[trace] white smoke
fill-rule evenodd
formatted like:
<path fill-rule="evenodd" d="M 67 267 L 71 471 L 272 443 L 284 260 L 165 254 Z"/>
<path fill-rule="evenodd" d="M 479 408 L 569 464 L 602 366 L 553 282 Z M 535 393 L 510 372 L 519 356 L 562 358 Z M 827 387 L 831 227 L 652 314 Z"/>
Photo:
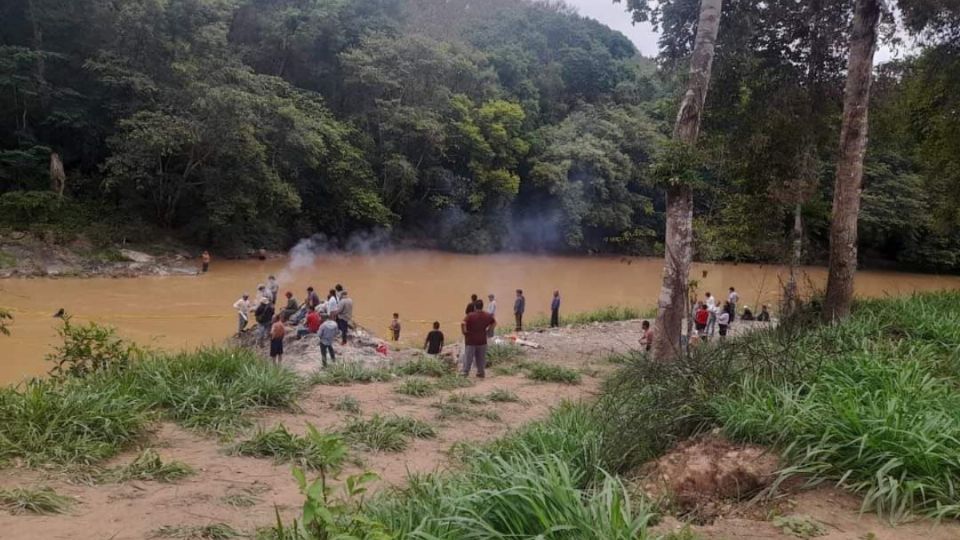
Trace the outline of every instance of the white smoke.
<path fill-rule="evenodd" d="M 313 267 L 319 257 L 335 257 L 345 255 L 372 255 L 392 251 L 392 243 L 389 229 L 377 229 L 370 231 L 364 231 L 353 233 L 343 241 L 318 233 L 308 238 L 302 239 L 288 253 L 289 261 L 285 268 L 277 274 L 278 281 L 283 284 L 292 280 L 293 274 L 299 270 Z"/>

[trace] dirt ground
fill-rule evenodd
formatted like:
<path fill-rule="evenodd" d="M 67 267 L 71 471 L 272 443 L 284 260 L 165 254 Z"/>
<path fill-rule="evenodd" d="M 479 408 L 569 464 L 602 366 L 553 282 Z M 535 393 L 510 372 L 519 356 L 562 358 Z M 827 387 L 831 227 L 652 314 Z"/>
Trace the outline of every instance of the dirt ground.
<path fill-rule="evenodd" d="M 4 540 L 37 539 L 118 540 L 162 537 L 161 528 L 185 535 L 188 528 L 223 523 L 244 534 L 275 522 L 275 507 L 286 520 L 295 517 L 302 500 L 288 466 L 265 459 L 231 456 L 226 452 L 231 443 L 185 430 L 173 424 L 163 424 L 140 447 L 156 449 L 164 460 L 179 460 L 193 467 L 197 473 L 173 484 L 137 481 L 114 484 L 85 485 L 62 473 L 15 469 L 0 470 L 0 487 L 49 486 L 78 500 L 67 514 L 47 516 L 0 514 L 0 537 Z M 641 333 L 639 320 L 529 334 L 528 339 L 543 346 L 539 349 L 528 349 L 527 359 L 546 362 L 581 370 L 585 374 L 580 386 L 533 382 L 522 375 L 501 375 L 488 371 L 486 380 L 476 380 L 473 387 L 452 391 L 484 395 L 497 388 L 516 392 L 522 403 L 493 403 L 482 406 L 499 414 L 501 420 L 439 421 L 434 404 L 448 393 L 416 399 L 393 392 L 396 382 L 351 385 L 343 387 L 315 386 L 304 396 L 296 413 L 272 413 L 258 416 L 256 424 L 267 428 L 283 422 L 292 432 L 304 433 L 308 423 L 322 430 L 338 428 L 348 417 L 332 407 L 341 396 L 351 396 L 359 401 L 364 418 L 377 414 L 401 414 L 429 421 L 439 432 L 434 440 L 414 440 L 403 453 L 357 452 L 365 468 L 380 474 L 381 486 L 402 484 L 408 472 L 438 471 L 457 466 L 447 451 L 456 443 L 480 442 L 502 436 L 511 429 L 545 416 L 551 408 L 564 400 L 590 399 L 598 391 L 602 375 L 615 368 L 606 359 L 612 354 L 635 348 Z M 893 529 L 871 515 L 858 515 L 859 501 L 832 488 L 795 494 L 778 506 L 792 514 L 804 514 L 824 524 L 829 539 L 862 539 L 895 540 L 921 538 L 939 540 L 960 539 L 960 527 L 953 524 L 934 527 L 924 521 Z M 708 526 L 692 528 L 707 539 L 763 538 L 772 539 L 787 538 L 764 517 L 740 513 L 735 517 L 721 517 Z M 308 355 L 290 361 L 299 372 L 317 368 L 316 359 Z M 140 449 L 127 451 L 107 465 L 114 466 L 130 462 Z M 256 504 L 248 507 L 232 506 L 230 496 L 243 495 Z M 668 517 L 657 529 L 663 532 L 680 525 Z"/>

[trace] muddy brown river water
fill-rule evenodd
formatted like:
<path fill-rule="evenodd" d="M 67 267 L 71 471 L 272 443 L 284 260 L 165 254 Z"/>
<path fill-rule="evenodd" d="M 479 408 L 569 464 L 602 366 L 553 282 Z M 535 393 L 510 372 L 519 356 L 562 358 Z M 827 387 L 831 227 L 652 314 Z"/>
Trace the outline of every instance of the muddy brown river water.
<path fill-rule="evenodd" d="M 547 313 L 553 289 L 561 289 L 563 314 L 616 305 L 646 308 L 654 305 L 659 287 L 662 259 L 583 258 L 527 255 L 494 255 L 474 256 L 429 252 L 401 252 L 367 256 L 355 255 L 321 256 L 305 267 L 291 269 L 287 259 L 263 261 L 214 261 L 210 274 L 200 276 L 70 279 L 13 279 L 0 281 L 0 306 L 12 309 L 15 319 L 10 337 L 0 337 L 0 383 L 13 383 L 49 370 L 44 358 L 57 343 L 57 320 L 51 317 L 61 306 L 78 321 L 94 321 L 115 326 L 123 336 L 155 348 L 180 349 L 220 343 L 235 330 L 236 316 L 230 305 L 245 291 L 253 295 L 257 285 L 272 273 L 281 278 L 281 292 L 291 290 L 301 302 L 308 284 L 322 293 L 341 282 L 355 300 L 355 320 L 376 333 L 385 334 L 392 312 L 399 312 L 403 326 L 402 341 L 419 344 L 432 321 L 440 321 L 449 338 L 456 335 L 469 294 L 497 294 L 499 312 L 510 318 L 515 288 L 523 288 L 527 296 L 527 319 Z M 741 305 L 775 304 L 782 268 L 770 265 L 728 265 L 696 264 L 693 275 L 700 283 L 700 292 L 709 290 L 725 298 L 728 287 L 735 286 L 741 295 Z M 917 291 L 960 288 L 960 277 L 872 271 L 859 272 L 855 289 L 860 296 L 902 295 Z M 811 284 L 822 286 L 825 280 L 825 268 L 809 267 L 803 271 Z"/>

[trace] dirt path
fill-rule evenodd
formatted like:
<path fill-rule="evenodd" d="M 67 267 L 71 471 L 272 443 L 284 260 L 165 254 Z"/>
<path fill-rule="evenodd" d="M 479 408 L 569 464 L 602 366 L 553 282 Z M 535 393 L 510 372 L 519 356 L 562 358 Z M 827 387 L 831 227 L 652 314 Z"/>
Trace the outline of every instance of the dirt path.
<path fill-rule="evenodd" d="M 63 474 L 17 469 L 0 470 L 0 488 L 46 485 L 79 501 L 67 514 L 47 516 L 0 514 L 0 538 L 7 540 L 35 539 L 120 540 L 165 537 L 187 537 L 193 528 L 222 523 L 245 535 L 275 522 L 275 508 L 288 520 L 295 517 L 302 501 L 287 464 L 276 465 L 270 460 L 227 455 L 230 443 L 190 432 L 166 422 L 141 446 L 156 448 L 164 461 L 179 460 L 193 467 L 197 473 L 174 484 L 134 481 L 115 484 L 84 485 Z M 641 334 L 639 321 L 586 326 L 529 335 L 543 348 L 528 351 L 527 360 L 548 362 L 584 372 L 580 386 L 533 382 L 522 375 L 501 375 L 489 370 L 486 380 L 475 380 L 474 386 L 418 399 L 393 392 L 396 382 L 352 385 L 343 387 L 315 386 L 302 399 L 299 412 L 265 414 L 256 419 L 257 426 L 270 427 L 282 423 L 295 433 L 304 433 L 308 423 L 324 431 L 338 428 L 349 416 L 332 408 L 342 396 L 351 396 L 359 402 L 363 417 L 395 413 L 429 421 L 439 433 L 434 440 L 413 440 L 404 453 L 356 452 L 364 467 L 381 475 L 381 486 L 402 484 L 408 472 L 430 472 L 457 466 L 447 451 L 456 443 L 480 442 L 500 437 L 513 428 L 542 417 L 563 400 L 589 399 L 598 391 L 602 375 L 615 368 L 606 358 L 634 347 Z M 833 489 L 797 495 L 790 511 L 809 515 L 828 525 L 829 538 L 895 540 L 925 537 L 938 540 L 960 539 L 960 528 L 952 525 L 931 529 L 925 522 L 891 530 L 873 516 L 858 517 L 858 501 Z M 492 403 L 482 406 L 499 414 L 499 420 L 438 420 L 435 404 L 452 393 L 487 394 L 495 389 L 511 390 L 521 399 L 521 403 Z M 754 538 L 771 539 L 787 538 L 762 516 L 756 519 L 722 518 L 710 526 L 694 528 L 704 539 Z M 130 462 L 140 449 L 130 450 L 109 463 L 112 467 Z M 300 372 L 311 369 L 312 356 L 292 362 Z M 660 529 L 670 529 L 677 523 L 666 519 Z"/>

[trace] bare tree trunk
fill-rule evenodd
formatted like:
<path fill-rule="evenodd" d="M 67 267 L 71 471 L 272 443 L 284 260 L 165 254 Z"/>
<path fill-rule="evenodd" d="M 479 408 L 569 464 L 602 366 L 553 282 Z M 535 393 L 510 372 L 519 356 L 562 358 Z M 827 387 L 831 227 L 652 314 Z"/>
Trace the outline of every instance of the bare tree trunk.
<path fill-rule="evenodd" d="M 43 49 L 43 35 L 38 13 L 33 0 L 28 0 L 26 5 L 27 9 L 27 16 L 30 18 L 32 31 L 32 46 L 38 54 L 35 66 L 34 75 L 38 89 L 38 94 L 41 106 L 46 109 L 49 103 L 49 97 L 48 86 L 45 77 L 45 59 Z"/>
<path fill-rule="evenodd" d="M 686 313 L 689 273 L 692 262 L 693 204 L 692 188 L 688 185 L 670 186 L 667 191 L 665 262 L 661 292 L 658 301 L 658 313 L 654 336 L 654 354 L 659 359 L 664 360 L 678 357 L 682 353 L 681 342 L 683 318 L 691 314 Z M 698 137 L 703 109 L 708 90 L 722 9 L 722 0 L 701 0 L 699 19 L 692 58 L 688 86 L 679 110 L 674 131 L 674 139 L 685 145 L 694 146 Z"/>
<path fill-rule="evenodd" d="M 797 309 L 799 302 L 799 297 L 797 279 L 798 268 L 801 263 L 802 259 L 803 223 L 802 225 L 802 205 L 799 201 L 795 204 L 794 215 L 793 242 L 793 247 L 791 260 L 789 268 L 789 278 L 783 292 L 783 306 L 781 310 L 781 316 L 785 318 L 791 316 Z"/>
<path fill-rule="evenodd" d="M 868 114 L 874 55 L 876 48 L 882 0 L 856 0 L 854 24 L 851 36 L 839 155 L 836 174 L 831 224 L 829 274 L 823 316 L 825 320 L 833 322 L 850 314 L 857 260 L 858 221 L 862 188 L 863 164 L 868 138 Z"/>

